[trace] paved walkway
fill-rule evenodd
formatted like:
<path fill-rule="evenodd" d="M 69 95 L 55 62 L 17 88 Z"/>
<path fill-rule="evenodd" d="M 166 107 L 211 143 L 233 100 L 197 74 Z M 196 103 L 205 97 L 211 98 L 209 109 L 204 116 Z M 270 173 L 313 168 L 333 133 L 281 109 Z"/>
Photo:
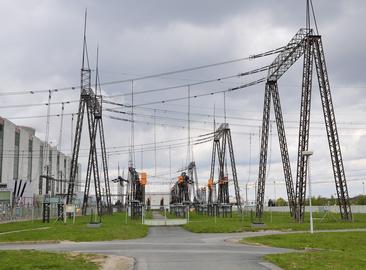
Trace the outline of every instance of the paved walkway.
<path fill-rule="evenodd" d="M 154 226 L 176 226 L 183 225 L 187 223 L 187 220 L 185 219 L 167 219 L 157 211 L 153 211 L 152 214 L 153 219 L 145 219 L 144 222 L 145 225 Z"/>
<path fill-rule="evenodd" d="M 150 227 L 148 236 L 142 239 L 121 241 L 121 240 L 98 242 L 83 242 L 79 243 L 67 242 L 56 244 L 0 244 L 0 249 L 32 249 L 52 251 L 71 251 L 117 255 L 121 255 L 134 257 L 136 261 L 135 269 L 140 270 L 170 270 L 174 269 L 181 270 L 201 270 L 208 269 L 212 270 L 219 269 L 242 270 L 249 269 L 258 270 L 270 269 L 263 264 L 262 256 L 266 254 L 289 252 L 289 250 L 284 249 L 243 245 L 229 239 L 238 239 L 251 236 L 272 234 L 276 232 L 253 232 L 229 234 L 195 234 L 187 231 L 179 227 L 166 227 Z"/>
<path fill-rule="evenodd" d="M 10 234 L 15 233 L 29 231 L 44 230 L 50 229 L 50 227 L 41 227 L 37 228 L 29 229 L 17 230 L 13 231 L 1 232 L 0 235 Z"/>
<path fill-rule="evenodd" d="M 162 215 L 161 214 L 161 213 L 157 211 L 152 211 L 152 215 L 153 219 L 159 220 L 163 220 L 166 218 Z"/>

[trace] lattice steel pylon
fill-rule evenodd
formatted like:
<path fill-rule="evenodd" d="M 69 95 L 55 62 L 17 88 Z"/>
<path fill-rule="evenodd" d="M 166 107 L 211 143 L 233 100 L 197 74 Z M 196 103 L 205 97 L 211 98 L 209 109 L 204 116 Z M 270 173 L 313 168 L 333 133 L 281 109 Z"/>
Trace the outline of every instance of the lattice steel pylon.
<path fill-rule="evenodd" d="M 333 170 L 341 216 L 343 220 L 351 220 L 352 216 L 350 206 L 346 180 L 338 135 L 331 93 L 325 60 L 324 52 L 320 35 L 314 35 L 313 30 L 309 28 L 302 28 L 298 32 L 291 40 L 270 66 L 267 79 L 264 102 L 259 170 L 256 213 L 256 218 L 261 218 L 263 214 L 263 208 L 266 172 L 269 122 L 271 95 L 273 99 L 282 160 L 286 185 L 288 196 L 290 211 L 297 221 L 301 222 L 304 217 L 306 187 L 307 159 L 301 152 L 308 150 L 311 100 L 311 93 L 313 62 L 315 63 L 326 128 Z M 299 135 L 298 154 L 296 188 L 296 194 L 294 194 L 293 183 L 282 114 L 277 83 L 278 79 L 304 54 L 302 90 Z"/>
<path fill-rule="evenodd" d="M 102 198 L 99 173 L 96 144 L 98 127 L 99 129 L 102 152 L 103 169 L 105 181 L 106 201 L 108 212 L 111 213 L 111 206 L 109 182 L 103 129 L 102 116 L 102 103 L 101 96 L 96 95 L 92 89 L 91 84 L 91 71 L 88 56 L 86 38 L 86 23 L 87 15 L 85 12 L 84 38 L 83 43 L 83 52 L 81 74 L 81 93 L 80 97 L 78 115 L 77 119 L 71 164 L 68 191 L 66 203 L 68 204 L 72 203 L 74 195 L 74 189 L 78 166 L 78 161 L 83 123 L 85 110 L 86 109 L 87 114 L 90 145 L 85 187 L 82 212 L 85 216 L 87 210 L 91 177 L 93 176 L 98 215 L 102 215 Z M 97 77 L 96 84 L 98 88 L 98 79 Z"/>
<path fill-rule="evenodd" d="M 211 203 L 213 202 L 213 195 L 214 189 L 210 183 L 213 183 L 214 179 L 214 173 L 215 169 L 216 157 L 217 155 L 219 168 L 217 196 L 217 203 L 221 204 L 225 204 L 229 203 L 229 182 L 228 178 L 225 173 L 225 165 L 226 155 L 227 149 L 229 153 L 232 176 L 234 187 L 236 202 L 239 212 L 241 212 L 241 201 L 240 192 L 237 175 L 231 133 L 228 123 L 224 123 L 215 131 L 214 138 L 212 154 L 211 167 L 210 178 L 209 183 L 209 195 L 208 202 Z"/>

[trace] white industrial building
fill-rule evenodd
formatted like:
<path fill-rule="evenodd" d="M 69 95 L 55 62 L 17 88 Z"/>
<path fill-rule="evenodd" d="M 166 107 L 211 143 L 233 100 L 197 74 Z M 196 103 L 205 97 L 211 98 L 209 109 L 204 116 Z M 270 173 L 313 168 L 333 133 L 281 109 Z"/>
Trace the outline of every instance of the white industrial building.
<path fill-rule="evenodd" d="M 148 205 L 148 201 L 150 201 L 150 205 L 151 209 L 159 209 L 162 203 L 165 208 L 167 208 L 169 207 L 170 199 L 170 193 L 168 192 L 146 192 L 145 197 L 145 204 Z"/>
<path fill-rule="evenodd" d="M 40 139 L 35 136 L 35 130 L 29 127 L 17 126 L 9 120 L 0 117 L 0 189 L 11 191 L 14 196 L 31 199 L 38 195 L 42 195 L 46 194 L 46 179 L 41 175 L 46 175 L 46 157 L 48 160 L 50 176 L 56 180 L 49 181 L 49 196 L 55 196 L 67 193 L 67 183 L 70 173 L 71 158 L 60 152 L 54 147 L 48 146 L 48 153 L 45 153 L 45 143 Z M 79 164 L 77 179 L 74 192 L 80 191 L 80 172 L 81 168 Z"/>

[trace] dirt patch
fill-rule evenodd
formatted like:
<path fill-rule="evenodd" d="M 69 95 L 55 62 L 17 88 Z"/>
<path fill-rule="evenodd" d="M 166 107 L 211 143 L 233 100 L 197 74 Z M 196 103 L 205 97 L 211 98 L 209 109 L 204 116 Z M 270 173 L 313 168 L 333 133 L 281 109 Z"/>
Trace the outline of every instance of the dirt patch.
<path fill-rule="evenodd" d="M 82 256 L 87 260 L 89 261 L 97 264 L 101 270 L 133 270 L 135 262 L 133 258 L 129 257 L 112 255 L 92 254 L 85 254 L 77 252 L 72 252 L 68 254 L 72 258 L 78 256 Z"/>
<path fill-rule="evenodd" d="M 122 256 L 109 255 L 101 266 L 101 270 L 132 270 L 134 267 L 135 262 L 133 258 Z"/>

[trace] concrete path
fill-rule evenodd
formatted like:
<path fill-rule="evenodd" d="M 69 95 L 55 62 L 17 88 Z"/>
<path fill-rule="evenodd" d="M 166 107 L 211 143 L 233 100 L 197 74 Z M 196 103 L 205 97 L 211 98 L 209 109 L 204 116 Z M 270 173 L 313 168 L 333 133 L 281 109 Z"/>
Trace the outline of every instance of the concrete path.
<path fill-rule="evenodd" d="M 230 270 L 275 269 L 277 268 L 271 268 L 263 262 L 262 256 L 268 254 L 290 252 L 285 249 L 243 245 L 231 240 L 252 236 L 273 234 L 277 232 L 255 232 L 228 234 L 195 234 L 187 231 L 179 227 L 166 227 L 151 227 L 146 238 L 134 240 L 127 240 L 123 241 L 119 240 L 102 242 L 84 242 L 78 243 L 70 242 L 66 242 L 58 244 L 0 244 L 0 249 L 32 249 L 52 251 L 71 251 L 93 253 L 129 256 L 134 257 L 136 261 L 135 269 L 140 270 L 170 270 L 174 269 L 195 270 L 216 269 L 221 270 L 225 269 Z"/>
<path fill-rule="evenodd" d="M 161 214 L 161 213 L 156 211 L 152 211 L 152 215 L 153 219 L 159 220 L 163 220 L 166 218 L 162 215 Z"/>
<path fill-rule="evenodd" d="M 13 231 L 1 232 L 0 235 L 10 234 L 15 233 L 29 231 L 44 230 L 50 229 L 50 227 L 41 227 L 37 228 L 29 229 L 17 230 Z"/>
<path fill-rule="evenodd" d="M 145 225 L 154 226 L 176 226 L 183 225 L 187 223 L 187 219 L 167 219 L 157 211 L 153 211 L 152 214 L 153 219 L 145 219 L 144 222 Z"/>

